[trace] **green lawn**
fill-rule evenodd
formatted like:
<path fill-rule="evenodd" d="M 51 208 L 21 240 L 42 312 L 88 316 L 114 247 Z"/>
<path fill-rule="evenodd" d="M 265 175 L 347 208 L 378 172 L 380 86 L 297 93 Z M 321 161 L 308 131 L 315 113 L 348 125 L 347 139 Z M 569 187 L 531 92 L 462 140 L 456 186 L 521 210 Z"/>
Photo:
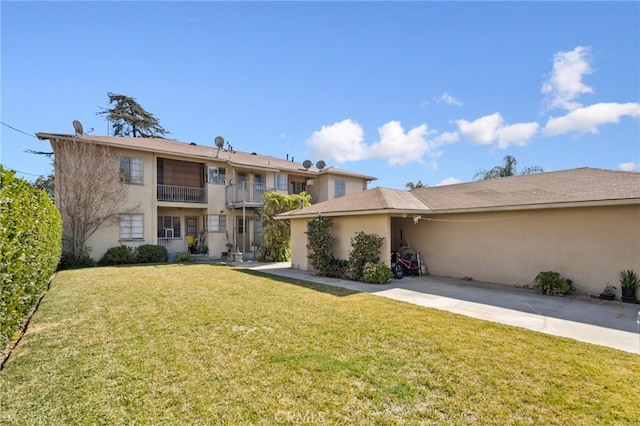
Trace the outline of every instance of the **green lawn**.
<path fill-rule="evenodd" d="M 283 279 L 275 279 L 239 269 L 210 265 L 164 265 L 65 271 L 57 275 L 23 339 L 0 374 L 0 423 L 37 424 L 482 424 L 635 424 L 640 418 L 640 359 L 638 355 L 483 321 L 341 289 Z"/>

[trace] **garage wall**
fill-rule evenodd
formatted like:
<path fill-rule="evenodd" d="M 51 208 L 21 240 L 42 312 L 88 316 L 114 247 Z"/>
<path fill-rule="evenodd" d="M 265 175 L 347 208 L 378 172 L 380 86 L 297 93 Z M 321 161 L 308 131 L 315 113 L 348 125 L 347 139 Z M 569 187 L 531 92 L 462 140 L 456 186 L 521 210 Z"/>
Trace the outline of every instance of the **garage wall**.
<path fill-rule="evenodd" d="M 573 280 L 576 288 L 581 292 L 599 294 L 608 283 L 617 286 L 620 293 L 617 275 L 620 270 L 633 269 L 640 273 L 640 206 L 622 206 L 555 209 L 524 211 L 445 215 L 433 215 L 430 220 L 422 220 L 414 227 L 411 219 L 394 219 L 393 236 L 398 240 L 399 229 L 403 229 L 403 233 L 416 250 L 421 251 L 430 273 L 435 275 L 459 277 L 469 276 L 477 280 L 517 285 L 530 283 L 540 271 L 554 270 Z"/>
<path fill-rule="evenodd" d="M 334 257 L 347 260 L 351 249 L 351 239 L 357 232 L 362 231 L 369 234 L 375 233 L 384 238 L 381 248 L 380 255 L 380 261 L 388 265 L 390 264 L 390 254 L 391 250 L 390 235 L 390 217 L 387 215 L 361 215 L 357 216 L 332 217 L 332 234 L 335 238 L 334 253 Z M 292 267 L 298 268 L 304 270 L 309 270 L 310 266 L 307 259 L 307 236 L 305 233 L 307 230 L 308 219 L 292 219 L 291 226 Z"/>
<path fill-rule="evenodd" d="M 307 243 L 307 237 L 306 233 L 307 229 L 308 219 L 290 219 L 291 231 L 291 267 L 295 269 L 308 270 L 308 261 L 307 257 L 308 251 L 306 247 Z"/>

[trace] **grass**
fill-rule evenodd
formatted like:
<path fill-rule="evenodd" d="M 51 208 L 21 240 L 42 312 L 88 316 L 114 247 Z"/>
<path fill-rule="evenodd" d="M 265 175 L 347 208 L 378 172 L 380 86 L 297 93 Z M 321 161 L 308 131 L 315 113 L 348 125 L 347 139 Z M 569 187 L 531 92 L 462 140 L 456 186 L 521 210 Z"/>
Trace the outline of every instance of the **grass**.
<path fill-rule="evenodd" d="M 0 374 L 0 424 L 356 424 L 633 424 L 640 416 L 640 357 L 629 353 L 429 309 L 343 289 L 263 276 L 256 273 L 214 265 L 163 265 L 65 271 L 57 275 L 25 335 Z"/>

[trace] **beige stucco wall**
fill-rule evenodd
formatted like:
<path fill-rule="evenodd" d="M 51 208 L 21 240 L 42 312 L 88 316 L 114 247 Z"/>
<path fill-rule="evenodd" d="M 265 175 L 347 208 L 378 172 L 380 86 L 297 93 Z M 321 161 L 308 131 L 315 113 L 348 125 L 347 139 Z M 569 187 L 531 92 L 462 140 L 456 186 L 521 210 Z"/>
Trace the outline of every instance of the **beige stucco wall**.
<path fill-rule="evenodd" d="M 332 217 L 333 226 L 331 228 L 331 233 L 335 239 L 333 255 L 339 259 L 348 259 L 351 248 L 351 238 L 355 236 L 357 232 L 362 231 L 369 234 L 375 233 L 384 238 L 380 252 L 380 262 L 389 265 L 391 246 L 389 231 L 390 227 L 390 218 L 386 215 L 358 215 L 356 216 Z M 307 259 L 308 251 L 306 247 L 307 241 L 307 235 L 306 235 L 308 219 L 295 219 L 291 221 L 291 229 L 292 267 L 307 270 L 311 269 Z"/>
<path fill-rule="evenodd" d="M 325 174 L 314 177 L 314 181 L 312 197 L 312 203 L 318 203 L 329 199 L 329 175 Z"/>
<path fill-rule="evenodd" d="M 618 286 L 617 272 L 624 269 L 640 270 L 640 206 L 623 206 L 576 208 L 447 215 L 433 215 L 431 220 L 420 220 L 419 225 L 413 225 L 413 219 L 394 219 L 392 228 L 394 243 L 398 244 L 400 229 L 411 246 L 421 253 L 430 273 L 443 276 L 463 277 L 467 276 L 477 280 L 519 285 L 529 284 L 540 271 L 554 270 L 573 280 L 577 291 L 598 295 L 608 283 Z"/>
<path fill-rule="evenodd" d="M 144 239 L 136 241 L 119 241 L 119 220 L 118 216 L 109 220 L 87 240 L 87 246 L 91 248 L 90 256 L 98 261 L 104 254 L 108 248 L 123 244 L 135 247 L 142 244 L 156 244 L 155 232 L 156 228 L 155 213 L 155 198 L 156 176 L 154 155 L 150 153 L 123 149 L 116 149 L 117 156 L 129 156 L 143 159 L 143 184 L 133 184 L 127 185 L 127 196 L 120 208 L 120 213 L 142 213 L 144 217 Z M 117 171 L 120 167 L 117 161 L 114 165 Z"/>
<path fill-rule="evenodd" d="M 296 269 L 309 270 L 310 268 L 307 257 L 308 253 L 308 249 L 306 248 L 307 242 L 307 237 L 306 233 L 307 229 L 308 219 L 296 219 L 290 221 L 291 227 L 291 267 Z"/>

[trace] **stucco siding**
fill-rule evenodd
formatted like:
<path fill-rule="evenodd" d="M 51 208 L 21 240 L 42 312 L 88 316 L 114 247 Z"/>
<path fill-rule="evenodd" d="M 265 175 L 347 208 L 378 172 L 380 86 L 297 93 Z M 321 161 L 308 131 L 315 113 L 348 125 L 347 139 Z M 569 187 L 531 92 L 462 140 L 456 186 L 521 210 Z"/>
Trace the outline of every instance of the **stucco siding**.
<path fill-rule="evenodd" d="M 291 259 L 291 267 L 296 269 L 307 270 L 311 269 L 308 263 L 307 255 L 308 251 L 306 247 L 307 243 L 307 235 L 306 235 L 308 220 L 306 219 L 296 219 L 290 221 L 291 227 L 291 248 L 292 252 Z"/>
<path fill-rule="evenodd" d="M 355 216 L 332 217 L 331 235 L 335 238 L 333 254 L 336 258 L 345 260 L 349 258 L 349 253 L 352 249 L 351 240 L 358 232 L 362 231 L 368 234 L 375 233 L 384 238 L 381 246 L 380 255 L 380 262 L 389 265 L 391 248 L 389 231 L 390 227 L 390 218 L 386 215 L 361 215 Z M 306 231 L 309 219 L 291 219 L 291 229 L 292 267 L 304 270 L 311 270 L 307 257 L 308 251 L 306 247 L 307 241 Z"/>
<path fill-rule="evenodd" d="M 415 226 L 407 220 L 396 222 L 394 229 L 403 228 L 403 233 L 422 255 L 431 273 L 436 275 L 460 277 L 468 276 L 478 280 L 517 285 L 530 283 L 540 271 L 554 270 L 573 280 L 577 291 L 595 294 L 601 292 L 608 283 L 618 286 L 617 272 L 624 269 L 640 270 L 640 206 L 610 206 L 605 207 L 553 209 L 512 212 L 500 212 L 450 215 L 433 215 L 431 220 L 422 220 Z"/>
<path fill-rule="evenodd" d="M 351 244 L 351 240 L 358 232 L 362 231 L 368 234 L 375 233 L 384 238 L 380 253 L 380 260 L 388 265 L 390 260 L 389 225 L 389 218 L 385 215 L 360 215 L 356 216 L 333 217 L 333 222 L 332 233 L 336 239 L 334 247 L 334 257 L 341 259 L 347 259 L 352 248 Z"/>

